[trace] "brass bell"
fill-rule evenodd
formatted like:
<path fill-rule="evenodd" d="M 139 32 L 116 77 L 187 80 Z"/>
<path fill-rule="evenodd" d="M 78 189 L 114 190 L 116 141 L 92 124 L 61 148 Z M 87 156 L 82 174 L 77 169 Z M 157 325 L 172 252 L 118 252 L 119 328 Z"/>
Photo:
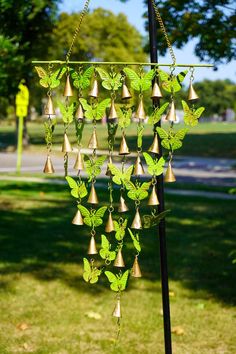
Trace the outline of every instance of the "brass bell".
<path fill-rule="evenodd" d="M 132 97 L 131 94 L 128 89 L 127 84 L 126 86 L 125 82 L 123 82 L 122 87 L 122 91 L 121 98 L 124 99 L 128 99 Z"/>
<path fill-rule="evenodd" d="M 148 201 L 148 205 L 151 206 L 159 205 L 159 202 L 158 197 L 156 192 L 156 188 L 155 185 L 153 185 L 151 193 Z"/>
<path fill-rule="evenodd" d="M 69 75 L 67 75 L 65 87 L 64 91 L 63 96 L 69 97 L 73 96 L 73 92 L 70 81 Z"/>
<path fill-rule="evenodd" d="M 48 154 L 46 161 L 43 171 L 44 173 L 49 174 L 53 174 L 55 172 L 54 169 L 50 156 Z"/>
<path fill-rule="evenodd" d="M 73 169 L 77 170 L 81 171 L 79 170 L 84 170 L 84 163 L 82 155 L 79 149 L 76 159 L 75 164 L 74 163 Z"/>
<path fill-rule="evenodd" d="M 117 299 L 117 302 L 115 306 L 114 310 L 112 314 L 112 316 L 117 318 L 121 318 L 121 310 L 120 299 Z"/>
<path fill-rule="evenodd" d="M 71 145 L 69 141 L 68 137 L 66 133 L 64 133 L 64 138 L 62 148 L 62 152 L 67 153 L 72 151 Z"/>
<path fill-rule="evenodd" d="M 80 225 L 80 226 L 84 224 L 83 221 L 82 215 L 80 211 L 81 210 L 77 210 L 77 211 L 72 221 L 72 224 L 76 225 Z"/>
<path fill-rule="evenodd" d="M 139 104 L 138 108 L 135 115 L 136 118 L 144 120 L 146 119 L 146 114 L 144 109 L 143 98 L 141 98 Z"/>
<path fill-rule="evenodd" d="M 98 253 L 96 246 L 96 244 L 94 236 L 91 236 L 90 243 L 89 242 L 88 252 L 86 252 L 90 255 L 94 255 Z"/>
<path fill-rule="evenodd" d="M 89 141 L 88 148 L 93 149 L 97 149 L 98 147 L 98 142 L 96 130 L 94 129 L 90 139 Z"/>
<path fill-rule="evenodd" d="M 109 164 L 113 164 L 112 159 L 112 158 L 113 157 L 109 156 L 107 168 L 105 175 L 108 176 L 112 176 L 112 174 L 109 167 Z"/>
<path fill-rule="evenodd" d="M 126 155 L 130 154 L 130 153 L 126 140 L 124 135 L 123 134 L 122 138 L 119 151 L 119 155 Z"/>
<path fill-rule="evenodd" d="M 55 113 L 52 100 L 51 96 L 48 96 L 48 99 L 46 104 L 44 108 L 44 114 L 47 115 L 55 115 Z"/>
<path fill-rule="evenodd" d="M 169 111 L 167 114 L 166 119 L 165 117 L 166 121 L 175 122 L 176 120 L 176 114 L 174 101 L 172 99 Z"/>
<path fill-rule="evenodd" d="M 175 176 L 172 169 L 171 162 L 169 161 L 168 165 L 164 179 L 164 182 L 175 182 L 176 180 Z"/>
<path fill-rule="evenodd" d="M 196 92 L 192 84 L 192 82 L 190 82 L 190 84 L 188 94 L 188 100 L 191 101 L 196 101 L 200 98 L 199 97 Z"/>
<path fill-rule="evenodd" d="M 98 199 L 97 194 L 95 189 L 94 184 L 92 184 L 89 196 L 87 202 L 91 204 L 98 204 Z"/>
<path fill-rule="evenodd" d="M 151 98 L 162 98 L 163 96 L 161 92 L 160 88 L 156 80 L 155 80 L 152 90 Z"/>
<path fill-rule="evenodd" d="M 91 89 L 88 95 L 91 97 L 97 98 L 99 94 L 98 91 L 98 82 L 96 78 L 95 78 L 92 85 Z"/>
<path fill-rule="evenodd" d="M 138 278 L 142 277 L 142 275 L 140 267 L 138 262 L 138 258 L 136 254 L 132 268 L 131 273 L 132 276 Z"/>
<path fill-rule="evenodd" d="M 76 111 L 75 118 L 83 120 L 84 119 L 84 115 L 82 106 L 83 105 L 79 104 L 77 110 Z"/>
<path fill-rule="evenodd" d="M 121 196 L 120 197 L 120 202 L 118 207 L 118 211 L 119 213 L 126 212 L 129 210 L 129 209 L 126 203 L 124 198 Z"/>
<path fill-rule="evenodd" d="M 125 267 L 125 266 L 122 254 L 121 248 L 120 247 L 116 256 L 116 258 L 113 265 L 115 266 L 113 267 Z"/>
<path fill-rule="evenodd" d="M 111 212 L 109 212 L 109 214 L 107 222 L 105 228 L 105 232 L 110 233 L 114 231 L 115 231 L 114 225 Z"/>
<path fill-rule="evenodd" d="M 149 147 L 148 151 L 153 153 L 158 154 L 160 153 L 159 144 L 158 140 L 157 133 L 155 133 L 154 136 L 153 142 L 151 146 Z"/>
<path fill-rule="evenodd" d="M 139 210 L 137 207 L 136 213 L 131 226 L 132 229 L 142 229 L 142 224 L 140 215 Z"/>
<path fill-rule="evenodd" d="M 108 119 L 110 120 L 119 118 L 118 117 L 117 112 L 115 107 L 114 100 L 112 100 L 111 103 L 109 114 Z"/>
<path fill-rule="evenodd" d="M 134 166 L 133 175 L 138 176 L 144 175 L 145 173 L 141 160 L 139 155 L 138 155 Z"/>

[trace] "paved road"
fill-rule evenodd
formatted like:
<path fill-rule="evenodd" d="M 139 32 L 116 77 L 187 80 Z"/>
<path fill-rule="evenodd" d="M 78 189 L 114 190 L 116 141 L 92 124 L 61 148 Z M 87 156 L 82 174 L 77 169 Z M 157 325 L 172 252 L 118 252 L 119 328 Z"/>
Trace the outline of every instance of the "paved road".
<path fill-rule="evenodd" d="M 236 169 L 232 169 L 236 164 L 236 160 L 230 159 L 203 158 L 197 157 L 176 157 L 174 164 L 174 171 L 177 178 L 178 182 L 189 183 L 197 183 L 212 186 L 236 186 Z M 22 172 L 31 174 L 34 173 L 41 173 L 45 162 L 45 153 L 24 152 L 22 160 Z M 15 172 L 16 160 L 16 153 L 0 153 L 0 174 Z M 63 155 L 58 153 L 52 156 L 54 167 L 56 171 L 55 175 L 62 176 L 63 174 Z M 75 171 L 73 169 L 73 165 L 76 157 L 76 153 L 71 153 L 69 157 L 69 174 L 75 175 Z M 107 169 L 104 165 L 103 175 Z M 87 153 L 86 149 L 84 152 Z"/>

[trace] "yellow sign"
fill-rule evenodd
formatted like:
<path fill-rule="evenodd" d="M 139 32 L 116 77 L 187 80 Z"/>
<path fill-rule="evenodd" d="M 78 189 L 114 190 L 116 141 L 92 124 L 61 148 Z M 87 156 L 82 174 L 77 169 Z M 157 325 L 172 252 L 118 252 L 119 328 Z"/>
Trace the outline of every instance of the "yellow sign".
<path fill-rule="evenodd" d="M 29 91 L 26 85 L 25 85 L 21 82 L 18 87 L 19 88 L 19 92 L 17 93 L 15 102 L 16 104 L 16 116 L 19 117 L 23 117 L 27 116 L 28 107 L 29 101 Z"/>

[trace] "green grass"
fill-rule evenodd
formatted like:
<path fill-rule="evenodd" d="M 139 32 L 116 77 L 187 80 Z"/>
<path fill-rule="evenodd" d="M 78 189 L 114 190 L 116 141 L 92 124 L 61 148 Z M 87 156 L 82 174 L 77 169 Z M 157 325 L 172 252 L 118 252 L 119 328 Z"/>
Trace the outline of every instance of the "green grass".
<path fill-rule="evenodd" d="M 0 350 L 1 354 L 24 353 L 47 354 L 84 354 L 163 353 L 163 328 L 161 310 L 161 293 L 159 271 L 158 238 L 155 230 L 142 232 L 141 239 L 143 250 L 140 256 L 140 262 L 144 278 L 130 280 L 129 286 L 122 299 L 123 314 L 120 341 L 115 348 L 116 322 L 111 316 L 115 301 L 115 295 L 108 288 L 107 282 L 103 276 L 98 285 L 89 286 L 82 279 L 82 259 L 85 254 L 89 240 L 87 228 L 72 226 L 70 222 L 76 208 L 74 203 L 64 186 L 54 185 L 5 182 L 0 182 L 1 213 L 0 236 L 1 295 L 0 310 L 1 314 L 0 327 Z M 232 210 L 236 209 L 236 201 L 222 201 L 183 197 L 169 196 L 165 207 L 173 209 L 167 220 L 167 236 L 171 297 L 172 327 L 179 326 L 185 331 L 181 337 L 173 333 L 173 354 L 206 354 L 235 353 L 236 334 L 235 329 L 236 322 L 235 269 L 228 254 L 235 248 L 235 218 Z M 127 235 L 124 257 L 128 266 L 132 265 L 131 246 Z M 98 190 L 102 203 L 106 200 L 106 191 Z M 93 319 L 94 313 L 100 315 L 101 319 Z"/>
<path fill-rule="evenodd" d="M 175 153 L 181 155 L 211 157 L 216 157 L 235 158 L 236 152 L 236 147 L 235 143 L 236 135 L 236 123 L 228 123 L 216 122 L 214 123 L 200 123 L 197 127 L 191 128 L 184 141 L 183 147 Z M 44 144 L 44 138 L 43 124 L 33 122 L 28 124 L 31 145 L 30 149 L 34 151 L 36 149 L 45 149 Z M 3 123 L 0 128 L 0 140 L 4 147 L 8 147 L 14 145 L 15 140 L 14 125 L 7 125 Z M 99 140 L 99 147 L 103 149 L 107 147 L 107 130 L 106 125 L 97 124 L 97 129 Z M 127 135 L 130 148 L 132 151 L 136 151 L 136 125 L 132 124 L 127 130 Z M 152 141 L 152 129 L 150 125 L 145 125 L 144 139 L 143 140 L 144 150 L 148 148 Z M 63 132 L 63 124 L 58 124 L 55 130 L 54 137 L 54 146 L 58 146 L 62 144 Z M 91 135 L 92 125 L 86 125 L 82 142 L 84 147 L 87 146 L 90 135 Z M 76 140 L 74 134 L 74 127 L 72 124 L 69 130 L 69 136 L 72 143 L 76 145 Z M 121 135 L 120 130 L 118 130 L 116 142 L 116 149 L 118 149 Z M 178 125 L 177 129 L 183 126 Z"/>

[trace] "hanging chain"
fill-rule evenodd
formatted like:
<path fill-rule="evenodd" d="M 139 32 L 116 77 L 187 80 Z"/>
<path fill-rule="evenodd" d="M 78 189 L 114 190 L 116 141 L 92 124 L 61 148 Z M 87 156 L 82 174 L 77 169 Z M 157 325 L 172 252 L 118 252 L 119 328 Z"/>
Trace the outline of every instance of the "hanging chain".
<path fill-rule="evenodd" d="M 155 5 L 155 0 L 151 0 L 152 2 L 153 7 L 156 15 L 156 18 L 159 24 L 160 28 L 163 33 L 169 50 L 171 58 L 172 58 L 173 64 L 174 66 L 176 62 L 176 58 L 171 44 L 169 38 L 164 24 L 162 19 L 158 8 L 156 4 Z"/>
<path fill-rule="evenodd" d="M 73 35 L 72 41 L 68 51 L 66 55 L 66 61 L 69 62 L 69 59 L 73 49 L 75 41 L 79 32 L 80 32 L 81 25 L 84 17 L 88 11 L 90 0 L 86 0 L 84 6 L 84 7 L 80 15 L 79 23 Z"/>

